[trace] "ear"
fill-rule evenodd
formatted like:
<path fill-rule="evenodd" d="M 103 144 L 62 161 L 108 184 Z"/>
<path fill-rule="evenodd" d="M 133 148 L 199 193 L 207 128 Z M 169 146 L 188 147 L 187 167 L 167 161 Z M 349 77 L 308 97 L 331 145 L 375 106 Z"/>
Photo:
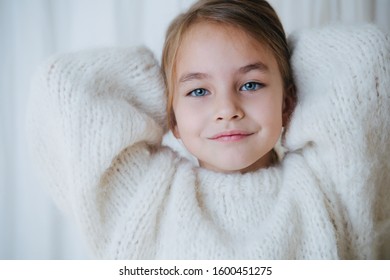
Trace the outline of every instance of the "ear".
<path fill-rule="evenodd" d="M 282 117 L 283 127 L 287 126 L 290 120 L 292 114 L 295 108 L 297 100 L 296 94 L 296 90 L 294 85 L 290 85 L 292 86 L 289 86 L 285 94 L 283 102 Z"/>

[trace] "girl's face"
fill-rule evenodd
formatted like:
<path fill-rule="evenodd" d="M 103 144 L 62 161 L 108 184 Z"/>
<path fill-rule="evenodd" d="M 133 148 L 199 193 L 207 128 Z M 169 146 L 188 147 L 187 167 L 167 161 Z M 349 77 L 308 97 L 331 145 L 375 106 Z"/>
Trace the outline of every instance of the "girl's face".
<path fill-rule="evenodd" d="M 209 23 L 197 23 L 191 27 L 184 37 L 177 56 L 174 90 L 173 108 L 177 124 L 173 131 L 174 135 L 182 140 L 188 151 L 198 159 L 201 167 L 220 172 L 228 172 L 237 171 L 246 172 L 269 166 L 272 157 L 271 152 L 280 135 L 282 127 L 282 112 L 284 104 L 282 78 L 275 59 L 268 49 L 241 30 L 230 26 L 207 22 Z"/>

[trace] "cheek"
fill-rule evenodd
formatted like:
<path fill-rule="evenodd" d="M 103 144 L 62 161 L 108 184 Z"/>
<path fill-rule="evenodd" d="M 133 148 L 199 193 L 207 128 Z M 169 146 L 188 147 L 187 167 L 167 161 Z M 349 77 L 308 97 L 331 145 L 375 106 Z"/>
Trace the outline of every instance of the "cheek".
<path fill-rule="evenodd" d="M 176 121 L 176 130 L 182 139 L 183 138 L 192 133 L 194 133 L 199 129 L 201 121 L 202 115 L 199 111 L 195 106 L 191 106 L 185 102 L 179 102 L 173 107 Z"/>
<path fill-rule="evenodd" d="M 251 101 L 253 102 L 248 102 L 247 106 L 247 110 L 251 112 L 251 114 L 255 115 L 262 119 L 277 118 L 278 118 L 278 116 L 282 117 L 282 98 L 276 98 L 271 95 L 261 97 L 257 100 Z"/>
<path fill-rule="evenodd" d="M 201 117 L 199 113 L 197 114 L 193 112 L 185 111 L 187 112 L 183 112 L 183 114 L 180 114 L 179 119 L 177 122 L 177 125 L 181 131 L 185 131 L 188 133 L 199 129 L 201 125 Z"/>

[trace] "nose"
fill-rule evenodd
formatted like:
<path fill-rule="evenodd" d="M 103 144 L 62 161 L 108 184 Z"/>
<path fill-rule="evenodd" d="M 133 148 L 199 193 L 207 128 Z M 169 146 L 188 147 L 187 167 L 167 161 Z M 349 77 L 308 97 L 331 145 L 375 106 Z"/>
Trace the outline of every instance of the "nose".
<path fill-rule="evenodd" d="M 233 92 L 228 92 L 230 93 L 225 93 L 219 94 L 215 101 L 215 120 L 218 121 L 226 120 L 224 121 L 238 120 L 242 119 L 244 116 L 244 112 L 242 109 L 241 103 L 238 96 L 237 97 L 237 93 Z"/>

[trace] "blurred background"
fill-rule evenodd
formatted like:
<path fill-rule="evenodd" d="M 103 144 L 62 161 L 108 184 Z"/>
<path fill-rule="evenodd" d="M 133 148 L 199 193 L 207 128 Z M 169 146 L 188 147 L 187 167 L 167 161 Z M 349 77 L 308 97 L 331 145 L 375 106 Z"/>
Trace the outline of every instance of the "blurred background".
<path fill-rule="evenodd" d="M 0 259 L 87 259 L 89 255 L 82 239 L 74 225 L 57 210 L 48 196 L 34 171 L 34 161 L 30 159 L 27 150 L 28 139 L 25 135 L 25 112 L 28 99 L 31 75 L 42 60 L 55 53 L 99 47 L 136 45 L 143 44 L 150 48 L 159 59 L 165 32 L 170 21 L 180 12 L 192 4 L 193 0 L 0 0 Z M 270 0 L 280 17 L 288 34 L 298 29 L 322 25 L 333 22 L 355 23 L 372 22 L 381 27 L 385 32 L 390 33 L 390 1 L 386 0 Z"/>

